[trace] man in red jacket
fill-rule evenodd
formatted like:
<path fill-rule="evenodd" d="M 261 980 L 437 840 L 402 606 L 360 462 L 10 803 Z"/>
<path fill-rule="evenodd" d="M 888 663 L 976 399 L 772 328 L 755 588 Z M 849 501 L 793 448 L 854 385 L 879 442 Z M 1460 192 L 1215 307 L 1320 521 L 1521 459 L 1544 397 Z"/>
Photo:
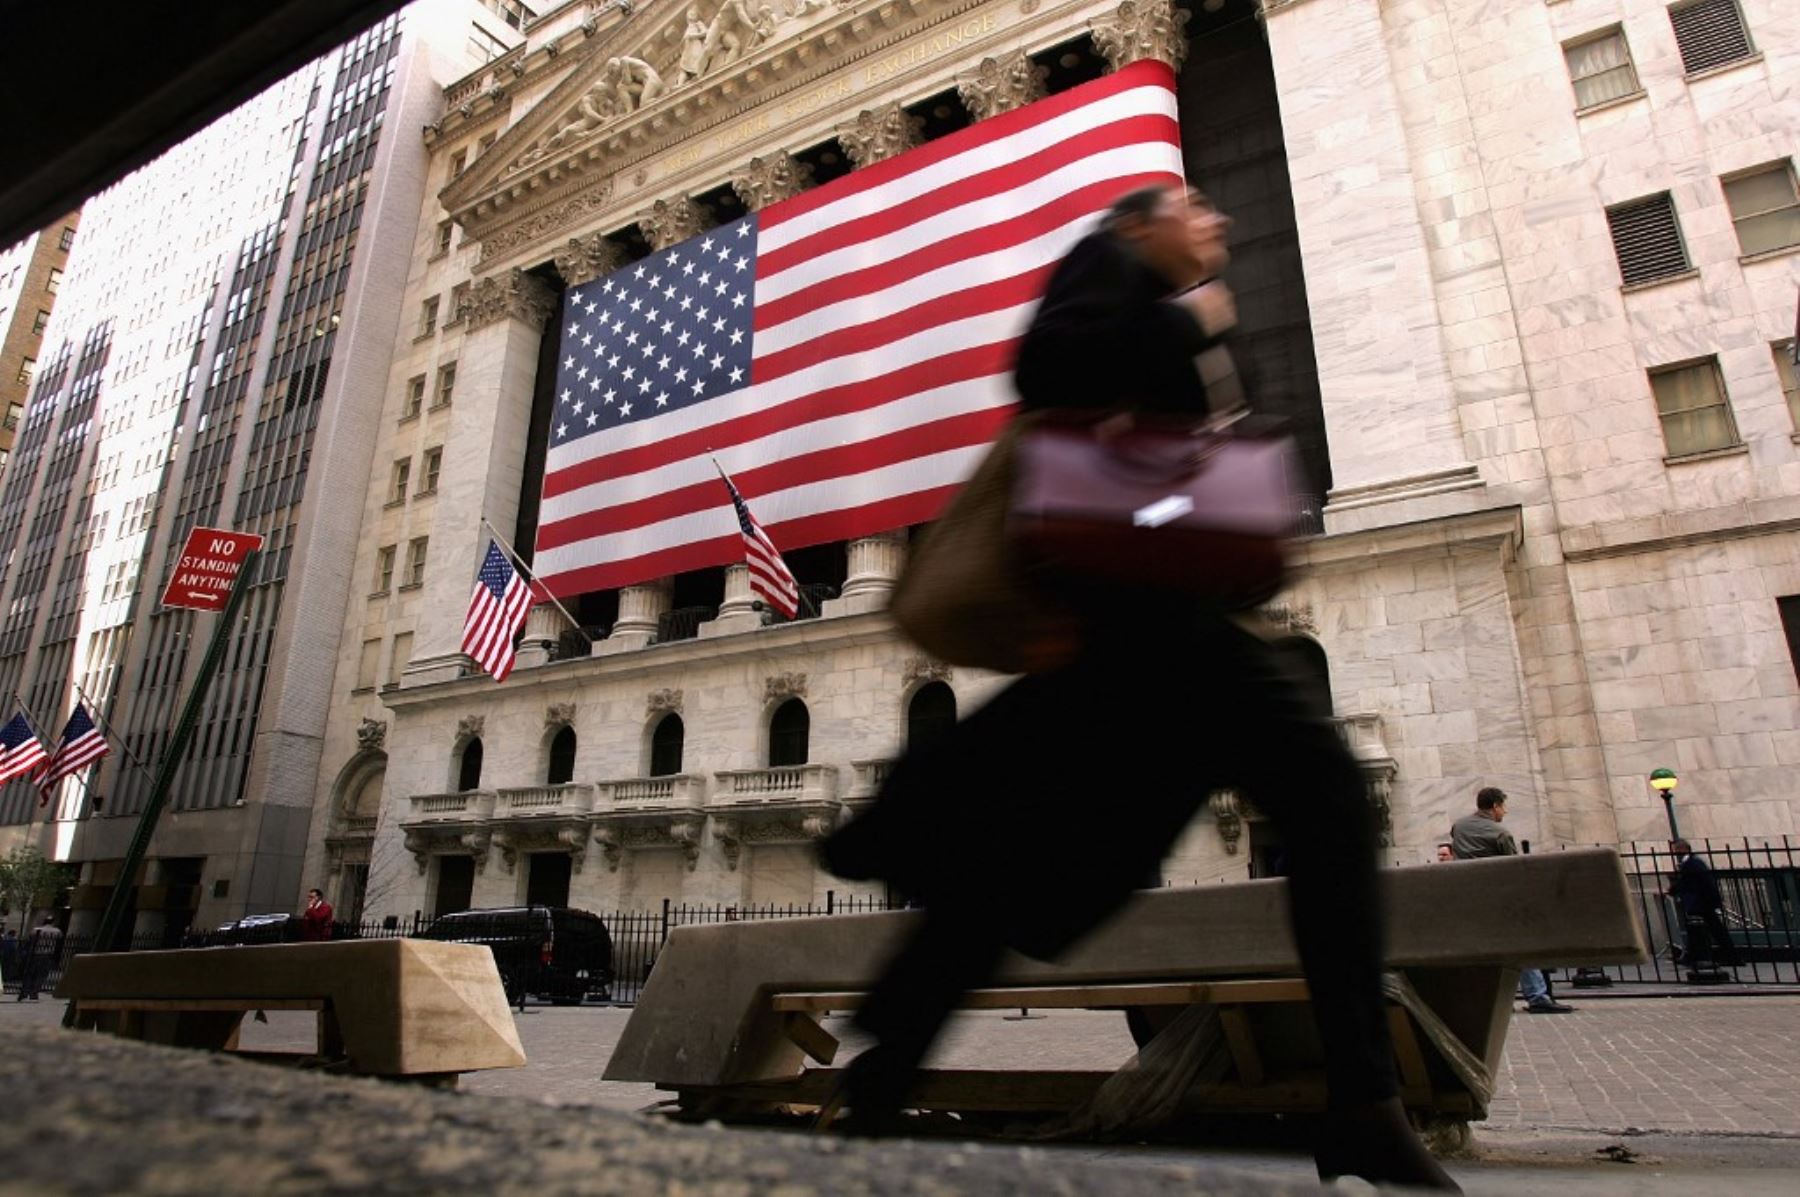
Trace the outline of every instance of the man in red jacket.
<path fill-rule="evenodd" d="M 331 940 L 334 909 L 325 899 L 321 890 L 314 888 L 308 891 L 308 902 L 302 914 L 301 940 L 307 942 L 318 942 Z"/>

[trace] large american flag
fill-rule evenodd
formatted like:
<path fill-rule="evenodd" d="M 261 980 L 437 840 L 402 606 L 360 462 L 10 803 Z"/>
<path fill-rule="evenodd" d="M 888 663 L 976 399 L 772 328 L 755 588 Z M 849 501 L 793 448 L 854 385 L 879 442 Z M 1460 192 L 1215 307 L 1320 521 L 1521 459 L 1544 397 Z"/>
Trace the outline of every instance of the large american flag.
<path fill-rule="evenodd" d="M 23 712 L 19 712 L 0 729 L 0 785 L 37 768 L 47 759 L 47 754 Z"/>
<path fill-rule="evenodd" d="M 496 682 L 503 682 L 511 672 L 515 661 L 515 638 L 527 615 L 532 602 L 531 589 L 496 543 L 490 540 L 489 548 L 479 571 L 465 618 L 461 647 L 481 669 L 493 676 Z"/>
<path fill-rule="evenodd" d="M 733 561 L 742 547 L 734 512 L 719 502 L 708 454 L 715 454 L 757 509 L 774 543 L 786 549 L 883 532 L 932 519 L 976 464 L 1016 402 L 1009 376 L 1016 344 L 1055 264 L 1115 198 L 1132 187 L 1181 180 L 1173 73 L 1161 63 L 1144 63 L 988 120 L 719 227 L 568 292 L 563 308 L 556 392 L 534 565 L 540 583 L 557 596 L 613 587 Z"/>
<path fill-rule="evenodd" d="M 50 758 L 39 781 L 40 806 L 46 805 L 53 789 L 63 778 L 77 774 L 105 756 L 111 749 L 105 736 L 95 724 L 83 702 L 78 702 L 63 731 L 56 751 Z"/>

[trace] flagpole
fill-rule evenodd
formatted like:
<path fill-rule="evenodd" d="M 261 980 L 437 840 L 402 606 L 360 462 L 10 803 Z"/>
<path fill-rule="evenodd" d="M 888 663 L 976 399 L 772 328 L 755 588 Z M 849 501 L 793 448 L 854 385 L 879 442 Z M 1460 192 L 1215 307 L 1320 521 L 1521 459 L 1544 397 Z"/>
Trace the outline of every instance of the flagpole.
<path fill-rule="evenodd" d="M 512 547 L 484 515 L 480 522 L 487 528 L 493 538 L 520 571 L 537 586 L 540 591 L 565 617 L 573 628 L 592 646 L 595 642 L 554 595 L 542 586 L 541 580 L 537 576 L 523 561 Z"/>
<path fill-rule="evenodd" d="M 24 716 L 41 743 L 45 737 L 41 723 L 17 691 L 12 691 L 11 696 L 15 704 Z M 46 757 L 45 765 L 55 756 L 53 752 L 50 757 Z M 31 822 L 29 806 L 27 812 L 27 823 Z M 41 799 L 38 807 L 43 808 L 46 804 Z M 83 780 L 84 791 L 86 786 L 85 780 Z M 47 815 L 46 822 L 50 821 Z"/>
<path fill-rule="evenodd" d="M 801 609 L 811 612 L 810 618 L 818 618 L 819 610 L 795 578 L 795 587 L 798 599 L 798 604 Z M 729 492 L 735 495 L 739 493 L 733 481 L 717 460 L 716 455 L 709 451 L 708 456 L 722 480 L 726 483 Z M 782 565 L 787 568 L 784 560 Z"/>

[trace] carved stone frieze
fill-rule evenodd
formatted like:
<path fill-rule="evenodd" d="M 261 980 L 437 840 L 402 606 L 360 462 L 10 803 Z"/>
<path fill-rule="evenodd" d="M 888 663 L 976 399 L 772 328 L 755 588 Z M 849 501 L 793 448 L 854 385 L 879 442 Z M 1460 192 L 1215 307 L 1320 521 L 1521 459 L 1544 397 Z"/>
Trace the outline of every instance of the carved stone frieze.
<path fill-rule="evenodd" d="M 595 823 L 592 832 L 593 840 L 599 844 L 610 871 L 617 871 L 625 851 L 648 849 L 680 848 L 689 871 L 693 871 L 697 864 L 703 828 L 703 816 L 695 812 L 658 812 L 652 815 L 639 814 L 621 819 L 608 819 Z"/>
<path fill-rule="evenodd" d="M 1236 793 L 1228 789 L 1212 792 L 1209 799 L 1209 805 L 1227 854 L 1236 855 L 1241 837 L 1243 817 L 1241 803 Z"/>
<path fill-rule="evenodd" d="M 604 209 L 611 202 L 612 190 L 611 179 L 595 182 L 563 203 L 546 209 L 483 237 L 480 263 L 484 264 L 538 239 L 544 234 L 568 224 L 575 223 L 590 213 Z"/>
<path fill-rule="evenodd" d="M 829 807 L 790 809 L 779 813 L 757 814 L 735 812 L 713 815 L 714 837 L 720 845 L 729 869 L 737 870 L 745 845 L 810 843 L 826 839 L 838 825 L 841 808 L 835 805 Z"/>
<path fill-rule="evenodd" d="M 973 73 L 957 79 L 958 94 L 970 112 L 978 121 L 1021 107 L 1045 97 L 1048 68 L 1035 64 L 1021 48 L 999 57 L 984 58 Z"/>
<path fill-rule="evenodd" d="M 854 120 L 834 131 L 836 138 L 856 168 L 861 168 L 891 158 L 919 144 L 923 129 L 923 119 L 906 112 L 897 102 L 860 112 Z"/>
<path fill-rule="evenodd" d="M 1185 30 L 1190 14 L 1169 0 L 1122 0 L 1113 16 L 1092 22 L 1092 36 L 1095 47 L 1107 60 L 1111 69 L 1115 71 L 1140 60 L 1156 59 L 1179 71 L 1187 53 L 1188 41 Z"/>
<path fill-rule="evenodd" d="M 377 752 L 384 750 L 387 727 L 386 722 L 364 717 L 360 722 L 356 733 L 361 751 Z"/>
<path fill-rule="evenodd" d="M 811 185 L 813 170 L 811 164 L 797 160 L 784 150 L 773 155 L 753 157 L 744 171 L 731 180 L 731 185 L 748 210 L 756 211 L 798 194 Z"/>
<path fill-rule="evenodd" d="M 668 248 L 703 232 L 713 224 L 712 212 L 686 195 L 673 198 L 655 201 L 650 210 L 638 216 L 637 224 L 655 251 Z"/>
<path fill-rule="evenodd" d="M 683 691 L 679 689 L 660 689 L 649 692 L 646 703 L 646 715 L 665 711 L 680 712 L 683 708 Z"/>
<path fill-rule="evenodd" d="M 1294 604 L 1279 602 L 1269 604 L 1260 609 L 1261 616 L 1275 626 L 1292 634 L 1316 636 L 1319 631 L 1313 607 L 1309 604 Z"/>
<path fill-rule="evenodd" d="M 626 262 L 624 250 L 599 232 L 582 237 L 569 238 L 564 248 L 555 254 L 553 259 L 558 273 L 569 287 L 579 286 L 622 267 Z"/>
<path fill-rule="evenodd" d="M 942 681 L 948 683 L 953 679 L 953 668 L 949 664 L 921 656 L 915 656 L 907 659 L 903 666 L 902 675 L 903 684 L 910 685 L 915 682 Z"/>
<path fill-rule="evenodd" d="M 466 330 L 472 332 L 507 318 L 519 319 L 529 325 L 541 327 L 554 308 L 556 297 L 544 282 L 514 267 L 501 276 L 488 276 L 476 280 L 470 289 L 462 311 L 466 313 Z"/>
<path fill-rule="evenodd" d="M 485 731 L 485 715 L 477 714 L 462 717 L 457 723 L 456 737 L 459 741 L 474 738 L 479 738 Z"/>
<path fill-rule="evenodd" d="M 654 102 L 668 90 L 668 85 L 655 67 L 643 59 L 626 54 L 610 58 L 571 111 L 567 113 L 556 127 L 525 150 L 512 165 L 517 169 L 527 168 L 583 141 L 608 125 Z"/>
<path fill-rule="evenodd" d="M 551 703 L 546 709 L 545 718 L 545 725 L 547 729 L 571 725 L 574 721 L 576 710 L 576 704 L 572 702 Z"/>
<path fill-rule="evenodd" d="M 773 702 L 792 697 L 805 697 L 807 685 L 807 673 L 784 673 L 765 678 L 765 702 Z"/>
<path fill-rule="evenodd" d="M 473 857 L 475 873 L 484 873 L 488 862 L 491 839 L 491 832 L 485 828 L 478 828 L 462 834 L 459 839 L 461 846 Z"/>

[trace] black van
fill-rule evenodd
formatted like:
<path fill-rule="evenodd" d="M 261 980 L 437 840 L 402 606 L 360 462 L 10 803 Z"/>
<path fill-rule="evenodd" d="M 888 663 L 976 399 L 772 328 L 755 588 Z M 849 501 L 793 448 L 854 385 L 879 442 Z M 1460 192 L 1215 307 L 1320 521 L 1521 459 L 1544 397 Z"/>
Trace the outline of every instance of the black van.
<path fill-rule="evenodd" d="M 560 907 L 533 906 L 460 911 L 438 917 L 420 937 L 444 942 L 485 943 L 493 953 L 509 1002 L 519 1002 L 528 994 L 562 1005 L 575 1005 L 592 995 L 603 1000 L 610 997 L 612 950 L 609 933 L 601 919 L 590 912 Z"/>

